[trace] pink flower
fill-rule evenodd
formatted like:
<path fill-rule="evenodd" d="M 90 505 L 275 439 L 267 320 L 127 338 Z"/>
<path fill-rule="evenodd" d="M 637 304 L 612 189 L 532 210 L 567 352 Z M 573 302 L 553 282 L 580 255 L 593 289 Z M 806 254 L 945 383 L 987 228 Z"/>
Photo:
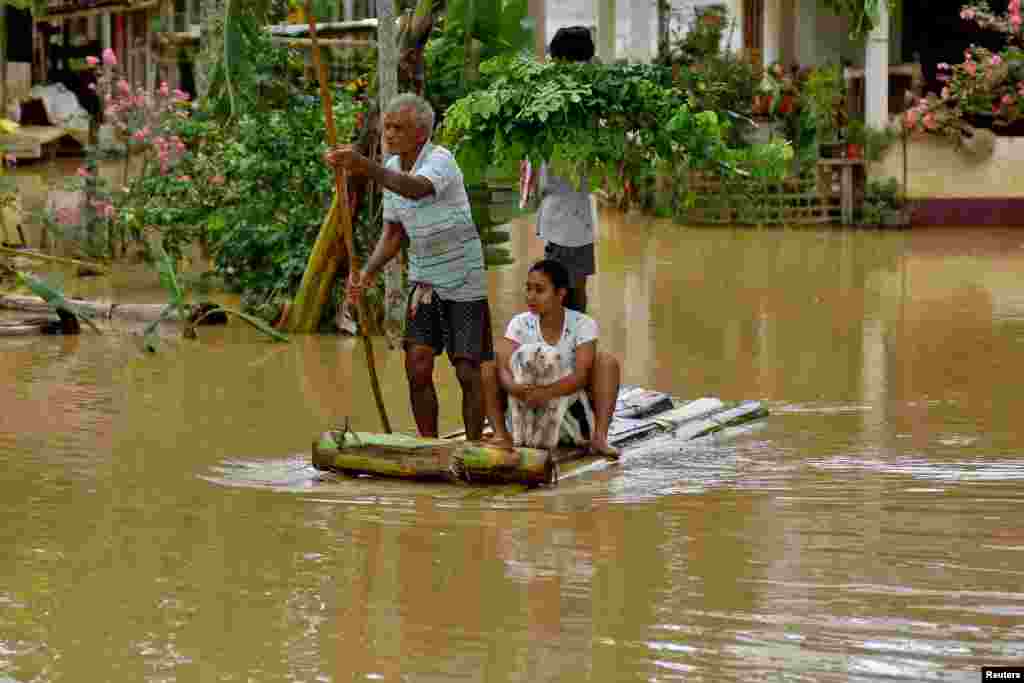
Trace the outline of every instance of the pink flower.
<path fill-rule="evenodd" d="M 1014 101 L 1013 95 L 1006 94 L 1002 97 L 1001 101 L 1003 105 L 1012 105 Z"/>
<path fill-rule="evenodd" d="M 170 90 L 168 85 L 166 81 L 165 81 L 160 84 L 159 92 L 162 96 L 167 97 L 170 95 Z"/>
<path fill-rule="evenodd" d="M 94 56 L 87 56 L 86 59 L 87 64 L 91 66 L 96 66 L 101 62 L 98 58 Z"/>
<path fill-rule="evenodd" d="M 191 181 L 191 177 L 187 175 L 183 175 L 181 176 L 177 179 L 183 182 L 189 182 Z"/>
<path fill-rule="evenodd" d="M 909 129 L 913 129 L 917 125 L 918 119 L 918 114 L 916 110 L 910 109 L 905 112 L 904 117 L 904 124 L 905 128 Z"/>
<path fill-rule="evenodd" d="M 992 106 L 992 111 L 994 114 L 998 114 L 1000 112 L 1001 106 L 999 103 L 994 103 Z"/>
<path fill-rule="evenodd" d="M 942 62 L 937 65 L 937 69 L 940 70 L 950 70 L 951 68 L 949 64 L 944 62 Z"/>
<path fill-rule="evenodd" d="M 64 207 L 66 208 L 61 208 L 56 211 L 56 219 L 60 224 L 68 226 L 77 225 L 80 221 L 80 209 L 77 207 Z"/>
<path fill-rule="evenodd" d="M 961 11 L 960 15 L 962 19 L 967 21 L 974 20 L 976 16 L 976 11 L 971 8 L 966 8 Z"/>
<path fill-rule="evenodd" d="M 137 140 L 140 141 L 144 141 L 146 136 L 142 130 L 139 130 L 134 133 L 132 137 Z"/>
<path fill-rule="evenodd" d="M 1018 13 L 1013 15 L 1012 15 L 1010 20 L 1015 29 L 1015 30 L 1019 30 L 1022 23 L 1022 16 Z"/>
<path fill-rule="evenodd" d="M 103 50 L 102 57 L 103 63 L 108 66 L 116 66 L 118 62 L 117 58 L 114 52 L 111 48 L 107 48 Z"/>
<path fill-rule="evenodd" d="M 970 76 L 976 76 L 977 67 L 976 63 L 972 62 L 967 62 L 963 65 L 965 69 Z"/>
<path fill-rule="evenodd" d="M 215 175 L 210 178 L 211 184 L 219 186 L 224 185 L 227 179 L 222 175 Z"/>
<path fill-rule="evenodd" d="M 934 113 L 930 112 L 924 116 L 923 122 L 925 127 L 929 130 L 934 130 L 938 127 L 938 123 Z"/>
<path fill-rule="evenodd" d="M 88 86 L 89 89 L 95 91 L 97 88 L 96 84 L 94 83 L 90 83 Z"/>
<path fill-rule="evenodd" d="M 191 98 L 189 94 L 179 89 L 176 89 L 172 92 L 176 99 L 183 101 L 187 101 Z"/>
<path fill-rule="evenodd" d="M 91 177 L 91 173 L 84 167 L 79 167 L 76 173 L 79 177 L 86 178 Z"/>
<path fill-rule="evenodd" d="M 1002 58 L 998 55 L 992 55 L 990 62 L 992 66 L 999 66 L 1002 62 Z"/>
<path fill-rule="evenodd" d="M 131 87 L 127 80 L 121 79 L 118 83 L 118 87 L 121 92 L 127 95 L 131 92 Z"/>

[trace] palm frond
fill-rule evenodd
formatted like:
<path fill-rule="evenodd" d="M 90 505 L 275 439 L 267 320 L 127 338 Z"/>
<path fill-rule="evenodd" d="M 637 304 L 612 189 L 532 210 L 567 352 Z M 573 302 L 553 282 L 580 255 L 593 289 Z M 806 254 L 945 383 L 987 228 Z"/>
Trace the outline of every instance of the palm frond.
<path fill-rule="evenodd" d="M 72 315 L 79 319 L 99 334 L 103 333 L 92 321 L 92 313 L 68 301 L 64 294 L 57 288 L 43 280 L 26 273 L 18 272 L 17 276 L 20 283 L 41 298 L 55 310 L 60 310 Z"/>
<path fill-rule="evenodd" d="M 167 292 L 170 298 L 170 305 L 176 307 L 180 311 L 185 305 L 185 297 L 184 292 L 178 281 L 175 263 L 165 250 L 160 242 L 157 242 L 155 249 L 157 253 L 156 263 L 161 284 Z"/>
<path fill-rule="evenodd" d="M 263 320 L 257 317 L 232 309 L 222 307 L 218 307 L 208 311 L 196 319 L 192 325 L 197 325 L 205 318 L 216 313 L 224 313 L 237 317 L 278 342 L 289 342 L 288 336 L 271 327 Z"/>

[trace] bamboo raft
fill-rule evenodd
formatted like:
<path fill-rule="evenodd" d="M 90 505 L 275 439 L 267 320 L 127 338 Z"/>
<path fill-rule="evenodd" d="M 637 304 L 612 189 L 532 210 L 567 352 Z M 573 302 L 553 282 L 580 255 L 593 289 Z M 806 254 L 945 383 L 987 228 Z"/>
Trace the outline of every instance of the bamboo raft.
<path fill-rule="evenodd" d="M 420 480 L 488 484 L 524 484 L 528 486 L 551 485 L 557 483 L 561 472 L 604 460 L 581 448 L 560 448 L 549 450 L 522 447 L 501 449 L 485 442 L 468 442 L 461 431 L 443 438 L 424 438 L 403 434 L 356 433 L 347 428 L 324 431 L 312 444 L 312 463 L 315 468 L 355 476 L 378 476 Z M 679 401 L 666 394 L 634 387 L 621 390 L 609 434 L 609 442 L 626 456 L 631 448 L 660 435 L 682 443 L 766 417 L 769 412 L 759 401 L 728 402 L 713 398 L 703 398 L 686 402 Z"/>

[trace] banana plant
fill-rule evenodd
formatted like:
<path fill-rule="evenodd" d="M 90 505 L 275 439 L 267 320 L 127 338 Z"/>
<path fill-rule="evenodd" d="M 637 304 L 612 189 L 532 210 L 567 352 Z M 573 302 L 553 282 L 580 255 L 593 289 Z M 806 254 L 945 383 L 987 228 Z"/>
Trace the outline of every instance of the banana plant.
<path fill-rule="evenodd" d="M 146 351 L 153 352 L 157 350 L 159 325 L 165 321 L 177 319 L 183 322 L 183 337 L 190 339 L 197 339 L 196 327 L 205 319 L 216 314 L 230 315 L 239 318 L 276 342 L 289 342 L 288 336 L 274 329 L 261 319 L 234 309 L 218 306 L 203 310 L 201 314 L 194 316 L 186 288 L 181 285 L 174 260 L 167 253 L 159 242 L 155 246 L 156 256 L 156 265 L 160 282 L 170 298 L 158 317 L 145 328 L 143 345 Z"/>
<path fill-rule="evenodd" d="M 92 320 L 94 314 L 86 309 L 70 302 L 59 288 L 29 274 L 18 272 L 17 277 L 20 283 L 45 301 L 63 318 L 62 314 L 69 315 L 86 324 L 99 334 L 103 334 L 101 330 Z"/>

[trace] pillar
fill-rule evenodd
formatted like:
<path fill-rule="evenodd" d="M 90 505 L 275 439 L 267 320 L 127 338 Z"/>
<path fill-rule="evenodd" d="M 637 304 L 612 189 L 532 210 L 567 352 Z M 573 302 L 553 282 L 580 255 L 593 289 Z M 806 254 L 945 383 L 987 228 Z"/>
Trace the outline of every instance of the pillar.
<path fill-rule="evenodd" d="M 597 54 L 602 63 L 607 64 L 614 62 L 616 54 L 616 0 L 598 0 L 598 14 L 597 21 L 598 25 L 597 36 Z"/>
<path fill-rule="evenodd" d="M 641 62 L 647 62 L 651 60 L 653 47 L 651 29 L 653 4 L 652 0 L 630 0 L 630 27 L 629 56 L 632 61 Z"/>
<path fill-rule="evenodd" d="M 890 25 L 888 0 L 879 0 L 877 21 L 867 39 L 865 58 L 865 124 L 870 127 L 885 128 L 888 122 L 888 102 L 889 80 L 888 74 L 889 58 L 889 37 Z"/>

